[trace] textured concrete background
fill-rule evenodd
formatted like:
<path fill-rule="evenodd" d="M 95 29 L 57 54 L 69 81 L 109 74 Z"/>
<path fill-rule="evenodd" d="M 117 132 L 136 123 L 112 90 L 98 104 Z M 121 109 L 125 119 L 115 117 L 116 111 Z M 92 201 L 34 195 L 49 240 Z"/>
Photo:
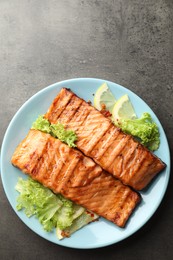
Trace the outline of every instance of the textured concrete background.
<path fill-rule="evenodd" d="M 110 80 L 129 88 L 145 100 L 158 116 L 166 132 L 171 150 L 173 146 L 173 9 L 173 0 L 146 0 L 142 1 L 134 0 L 111 0 L 107 1 L 101 0 L 48 0 L 0 0 L 0 117 L 1 121 L 0 142 L 1 143 L 6 129 L 12 117 L 24 102 L 39 90 L 55 82 L 65 79 L 80 77 L 94 77 Z M 0 186 L 0 240 L 0 259 L 63 259 L 107 259 L 172 259 L 173 251 L 173 214 L 172 199 L 172 176 L 163 202 L 154 216 L 141 230 L 127 240 L 107 248 L 83 251 L 60 247 L 50 243 L 39 237 L 31 231 L 16 217 L 5 196 L 1 182 Z"/>

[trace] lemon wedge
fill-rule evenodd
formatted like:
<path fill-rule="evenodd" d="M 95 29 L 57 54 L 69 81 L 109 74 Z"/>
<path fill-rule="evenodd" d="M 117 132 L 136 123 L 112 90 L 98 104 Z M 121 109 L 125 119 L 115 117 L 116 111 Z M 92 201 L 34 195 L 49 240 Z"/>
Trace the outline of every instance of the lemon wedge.
<path fill-rule="evenodd" d="M 109 88 L 107 84 L 105 83 L 101 85 L 97 90 L 94 97 L 94 107 L 99 110 L 100 110 L 104 107 L 101 106 L 105 105 L 107 110 L 110 110 L 108 111 L 112 112 L 112 110 L 115 104 L 116 100 Z"/>
<path fill-rule="evenodd" d="M 137 117 L 132 104 L 127 94 L 125 95 L 124 95 L 119 99 L 117 101 L 114 106 L 112 110 L 112 118 L 114 122 L 115 123 L 119 121 L 121 119 L 133 119 L 137 118 Z"/>

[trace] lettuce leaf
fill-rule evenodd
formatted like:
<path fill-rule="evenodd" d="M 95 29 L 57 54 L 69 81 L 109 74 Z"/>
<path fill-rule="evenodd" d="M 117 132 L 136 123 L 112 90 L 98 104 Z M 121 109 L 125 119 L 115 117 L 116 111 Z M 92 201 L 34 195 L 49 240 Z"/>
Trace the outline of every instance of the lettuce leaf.
<path fill-rule="evenodd" d="M 90 222 L 93 221 L 93 217 L 81 218 L 84 220 L 80 220 L 80 224 L 77 222 L 76 224 L 76 219 L 80 217 L 87 210 L 82 207 L 65 198 L 59 194 L 55 194 L 49 189 L 45 187 L 41 184 L 34 180 L 29 177 L 29 178 L 25 180 L 21 178 L 19 178 L 15 188 L 19 192 L 19 196 L 17 198 L 17 207 L 16 205 L 17 210 L 23 210 L 28 217 L 35 216 L 43 226 L 44 230 L 49 232 L 56 228 L 58 232 L 57 231 L 58 238 L 60 238 L 58 234 L 66 234 L 64 230 L 67 230 L 69 235 Z M 97 214 L 91 213 L 95 218 L 98 218 Z M 61 236 L 62 239 L 64 236 Z"/>
<path fill-rule="evenodd" d="M 50 124 L 50 122 L 46 119 L 45 119 L 43 115 L 40 115 L 32 125 L 31 129 L 34 129 L 51 134 L 53 137 L 57 138 L 68 145 L 70 147 L 76 147 L 75 141 L 77 140 L 77 137 L 74 131 L 70 130 L 66 130 L 62 124 L 58 122 L 57 124 Z"/>
<path fill-rule="evenodd" d="M 70 147 L 76 147 L 75 141 L 77 140 L 77 137 L 74 131 L 70 130 L 65 130 L 64 126 L 62 124 L 58 123 L 56 124 L 51 124 L 50 126 L 51 134 L 55 137 L 56 137 L 63 142 L 64 142 Z"/>
<path fill-rule="evenodd" d="M 57 194 L 57 196 L 50 190 L 39 183 L 29 178 L 26 180 L 21 179 L 23 178 L 19 178 L 15 188 L 20 194 L 17 199 L 17 210 L 22 210 L 23 208 L 25 213 L 29 218 L 33 215 L 35 215 L 43 226 L 43 228 L 47 231 L 51 231 L 56 225 L 57 221 L 57 217 L 55 213 L 63 206 L 63 202 L 61 200 Z"/>
<path fill-rule="evenodd" d="M 118 124 L 121 129 L 126 133 L 130 134 L 137 138 L 141 143 L 149 149 L 149 150 L 154 151 L 158 149 L 160 144 L 160 136 L 158 127 L 155 122 L 154 123 L 150 114 L 146 112 L 147 113 L 143 113 L 141 117 L 136 119 L 121 119 Z"/>
<path fill-rule="evenodd" d="M 50 124 L 48 120 L 46 119 L 41 115 L 35 120 L 37 121 L 33 122 L 31 129 L 34 129 L 39 130 L 43 132 L 51 134 L 49 133 L 51 133 Z"/>
<path fill-rule="evenodd" d="M 88 211 L 84 209 L 83 213 L 79 215 L 79 216 L 75 218 L 71 226 L 68 227 L 63 230 L 58 227 L 57 228 L 57 235 L 59 239 L 63 239 L 64 237 L 68 237 L 72 235 L 76 230 L 78 230 L 89 223 L 94 221 L 98 219 L 98 215 L 94 213 Z"/>

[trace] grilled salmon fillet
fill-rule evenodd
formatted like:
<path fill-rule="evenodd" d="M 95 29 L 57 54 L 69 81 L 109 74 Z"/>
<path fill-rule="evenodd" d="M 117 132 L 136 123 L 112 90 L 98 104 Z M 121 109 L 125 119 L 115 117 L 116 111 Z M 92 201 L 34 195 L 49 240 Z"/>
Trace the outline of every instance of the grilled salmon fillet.
<path fill-rule="evenodd" d="M 66 129 L 71 129 L 75 131 L 78 139 L 76 143 L 78 149 L 82 151 L 85 155 L 90 157 L 105 170 L 120 180 L 125 184 L 130 186 L 137 190 L 140 190 L 146 187 L 151 180 L 165 167 L 165 164 L 157 157 L 137 141 L 130 135 L 124 133 L 99 111 L 82 99 L 77 96 L 71 91 L 68 89 L 63 88 L 54 100 L 47 112 L 45 116 L 51 123 L 55 123 L 59 122 L 63 124 Z"/>
<path fill-rule="evenodd" d="M 34 179 L 50 189 L 55 193 L 60 193 L 65 197 L 86 208 L 111 221 L 120 227 L 123 227 L 134 209 L 140 200 L 140 195 L 129 187 L 124 185 L 118 180 L 106 172 L 90 158 L 86 157 L 79 151 L 68 146 L 50 135 L 37 130 L 30 130 L 25 139 L 19 144 L 14 153 L 11 160 L 12 164 L 17 167 L 25 173 L 29 175 Z"/>

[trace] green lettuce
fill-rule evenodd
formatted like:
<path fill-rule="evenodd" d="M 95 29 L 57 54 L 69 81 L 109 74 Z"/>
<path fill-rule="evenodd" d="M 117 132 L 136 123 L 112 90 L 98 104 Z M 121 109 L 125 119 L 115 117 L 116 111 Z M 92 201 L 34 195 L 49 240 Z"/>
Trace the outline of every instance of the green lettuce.
<path fill-rule="evenodd" d="M 33 215 L 35 215 L 43 226 L 43 228 L 47 231 L 51 231 L 55 226 L 56 228 L 57 218 L 57 214 L 56 214 L 63 205 L 63 203 L 58 195 L 56 195 L 50 190 L 39 183 L 29 178 L 26 180 L 21 179 L 23 178 L 19 178 L 15 188 L 20 193 L 17 199 L 17 210 L 22 210 L 23 208 L 25 213 L 29 218 Z"/>
<path fill-rule="evenodd" d="M 17 207 L 16 205 L 17 210 L 23 210 L 27 217 L 35 216 L 39 221 L 42 225 L 44 230 L 48 232 L 52 231 L 55 227 L 57 230 L 57 235 L 60 240 L 64 237 L 70 236 L 73 233 L 80 228 L 84 226 L 98 217 L 96 214 L 92 213 L 90 217 L 83 217 L 81 216 L 88 211 L 84 208 L 63 197 L 63 196 L 59 194 L 55 194 L 49 189 L 45 187 L 41 184 L 34 180 L 29 177 L 29 178 L 25 180 L 21 178 L 19 178 L 15 188 L 19 192 L 19 196 L 17 198 Z"/>
<path fill-rule="evenodd" d="M 143 113 L 141 117 L 136 119 L 121 119 L 118 124 L 121 129 L 126 133 L 130 134 L 137 138 L 141 143 L 149 149 L 149 150 L 154 151 L 158 149 L 160 144 L 160 136 L 158 127 L 155 122 L 153 122 L 151 115 L 148 113 Z"/>
<path fill-rule="evenodd" d="M 50 126 L 51 134 L 55 137 L 56 137 L 63 142 L 64 142 L 70 147 L 76 147 L 75 141 L 77 140 L 77 137 L 74 131 L 70 130 L 65 130 L 64 126 L 62 124 L 58 123 L 56 124 L 51 124 Z"/>
<path fill-rule="evenodd" d="M 41 115 L 36 119 L 37 120 L 33 122 L 31 129 L 34 129 L 39 130 L 43 132 L 51 134 L 50 123 L 50 122 Z"/>
<path fill-rule="evenodd" d="M 94 213 L 90 212 L 86 210 L 84 210 L 82 214 L 81 214 L 73 220 L 73 222 L 71 226 L 66 228 L 63 230 L 62 230 L 59 228 L 57 228 L 57 235 L 59 239 L 61 239 L 65 237 L 68 237 L 77 230 L 81 228 L 89 223 L 94 221 L 98 219 L 98 215 L 97 215 Z M 77 216 L 76 214 L 75 216 Z"/>
<path fill-rule="evenodd" d="M 58 122 L 57 124 L 50 124 L 50 122 L 46 119 L 45 119 L 43 115 L 40 115 L 32 125 L 31 129 L 34 129 L 51 134 L 52 136 L 57 138 L 63 142 L 64 142 L 70 147 L 76 147 L 75 141 L 77 140 L 77 137 L 74 131 L 70 130 L 66 130 L 62 124 Z"/>

